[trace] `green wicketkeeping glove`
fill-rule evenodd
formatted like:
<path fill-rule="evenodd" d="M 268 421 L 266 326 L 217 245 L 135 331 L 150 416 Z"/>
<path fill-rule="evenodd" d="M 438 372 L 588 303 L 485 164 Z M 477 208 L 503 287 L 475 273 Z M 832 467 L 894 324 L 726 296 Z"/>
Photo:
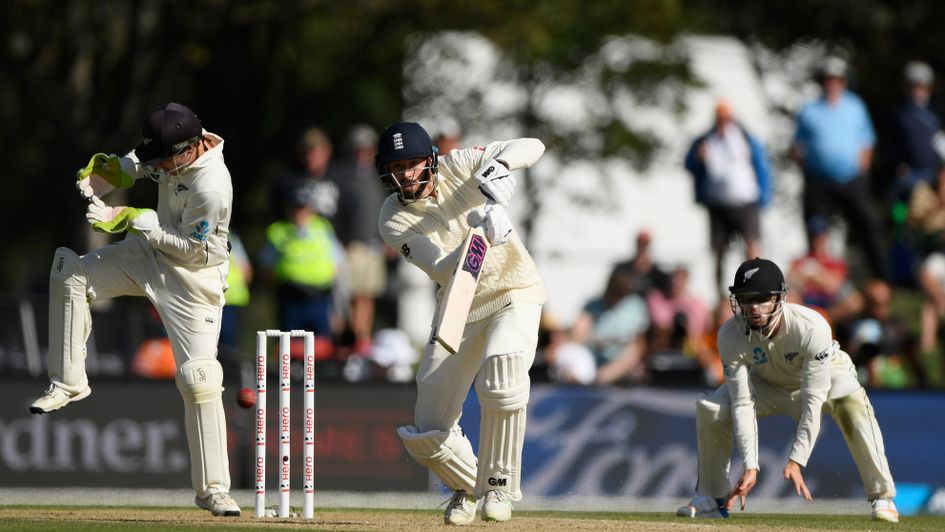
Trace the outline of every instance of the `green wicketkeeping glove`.
<path fill-rule="evenodd" d="M 120 233 L 130 230 L 137 230 L 141 231 L 155 229 L 159 226 L 156 212 L 150 209 L 138 208 L 123 206 L 111 207 L 99 201 L 92 201 L 89 205 L 86 216 L 95 231 L 110 233 Z"/>
<path fill-rule="evenodd" d="M 77 172 L 77 187 L 86 200 L 94 196 L 100 198 L 117 188 L 126 188 L 133 185 L 135 178 L 123 169 L 121 163 L 121 158 L 113 154 L 96 153 L 91 158 L 86 166 Z"/>

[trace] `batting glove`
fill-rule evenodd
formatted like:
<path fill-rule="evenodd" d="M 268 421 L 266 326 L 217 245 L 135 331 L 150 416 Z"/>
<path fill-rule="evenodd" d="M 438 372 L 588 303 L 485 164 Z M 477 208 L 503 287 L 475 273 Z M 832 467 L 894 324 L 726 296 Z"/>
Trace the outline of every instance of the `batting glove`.
<path fill-rule="evenodd" d="M 92 202 L 92 197 L 101 198 L 116 189 L 130 187 L 134 182 L 134 177 L 130 174 L 134 171 L 131 159 L 123 159 L 113 154 L 109 155 L 98 153 L 92 156 L 88 164 L 77 172 L 77 180 L 76 185 L 83 197 Z"/>
<path fill-rule="evenodd" d="M 479 183 L 479 188 L 483 195 L 494 202 L 504 206 L 510 203 L 516 187 L 516 180 L 506 165 L 494 159 L 489 159 L 484 162 L 474 175 Z"/>
<path fill-rule="evenodd" d="M 150 209 L 141 209 L 124 206 L 113 207 L 104 204 L 93 195 L 93 199 L 89 204 L 86 215 L 88 221 L 96 231 L 110 233 L 121 233 L 129 230 L 144 231 L 158 228 L 159 224 L 156 212 Z"/>
<path fill-rule="evenodd" d="M 471 210 L 467 219 L 470 225 L 475 226 L 481 225 L 482 226 L 491 245 L 495 246 L 504 244 L 511 240 L 512 230 L 512 226 L 511 221 L 504 207 L 495 203 L 489 202 L 484 208 L 481 207 Z"/>

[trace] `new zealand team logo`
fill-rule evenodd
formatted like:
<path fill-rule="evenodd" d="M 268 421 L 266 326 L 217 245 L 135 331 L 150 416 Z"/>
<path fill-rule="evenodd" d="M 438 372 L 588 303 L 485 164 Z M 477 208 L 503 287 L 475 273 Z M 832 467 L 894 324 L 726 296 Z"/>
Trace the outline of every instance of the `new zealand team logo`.
<path fill-rule="evenodd" d="M 488 247 L 485 240 L 482 236 L 474 234 L 472 236 L 462 269 L 470 273 L 473 277 L 477 279 L 482 267 Z"/>

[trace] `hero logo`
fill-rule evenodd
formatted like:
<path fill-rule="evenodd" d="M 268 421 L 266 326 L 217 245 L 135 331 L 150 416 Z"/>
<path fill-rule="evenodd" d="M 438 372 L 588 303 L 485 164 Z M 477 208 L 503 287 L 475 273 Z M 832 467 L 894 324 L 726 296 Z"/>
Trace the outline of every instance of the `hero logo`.
<path fill-rule="evenodd" d="M 256 462 L 256 473 L 255 471 L 256 481 L 257 485 L 261 485 L 265 479 L 265 461 L 264 457 L 257 457 Z"/>
<path fill-rule="evenodd" d="M 485 256 L 486 252 L 488 248 L 484 238 L 479 235 L 473 235 L 463 265 L 463 270 L 469 272 L 474 278 L 478 278 Z"/>
<path fill-rule="evenodd" d="M 265 409 L 261 407 L 257 408 L 256 415 L 256 441 L 260 444 L 265 445 Z"/>
<path fill-rule="evenodd" d="M 507 479 L 505 478 L 499 478 L 489 477 L 488 480 L 488 484 L 491 486 L 507 486 Z"/>
<path fill-rule="evenodd" d="M 290 354 L 287 352 L 282 354 L 282 362 L 280 370 L 283 383 L 288 383 L 290 376 Z M 284 386 L 287 384 L 283 384 Z"/>
<path fill-rule="evenodd" d="M 393 140 L 393 146 L 394 150 L 400 150 L 404 149 L 404 145 L 402 133 L 394 133 L 392 140 Z"/>
<path fill-rule="evenodd" d="M 290 465 L 289 456 L 285 455 L 282 457 L 281 472 L 281 485 L 287 489 L 289 485 L 290 473 Z"/>

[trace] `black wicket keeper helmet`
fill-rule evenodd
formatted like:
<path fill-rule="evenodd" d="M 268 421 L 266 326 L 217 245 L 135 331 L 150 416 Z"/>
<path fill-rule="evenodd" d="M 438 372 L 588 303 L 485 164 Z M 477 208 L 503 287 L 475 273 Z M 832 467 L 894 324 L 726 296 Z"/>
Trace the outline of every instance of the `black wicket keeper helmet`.
<path fill-rule="evenodd" d="M 437 152 L 428 133 L 420 124 L 411 122 L 402 122 L 390 125 L 380 135 L 375 163 L 378 173 L 382 175 L 386 173 L 386 165 L 394 161 L 421 158 L 432 158 L 431 168 L 436 172 L 437 164 Z"/>
<path fill-rule="evenodd" d="M 165 159 L 180 154 L 183 150 L 199 141 L 202 136 L 202 125 L 196 114 L 184 105 L 171 102 L 154 109 L 146 118 L 142 127 L 142 139 L 135 149 L 135 153 L 141 163 L 147 165 L 154 165 Z"/>

